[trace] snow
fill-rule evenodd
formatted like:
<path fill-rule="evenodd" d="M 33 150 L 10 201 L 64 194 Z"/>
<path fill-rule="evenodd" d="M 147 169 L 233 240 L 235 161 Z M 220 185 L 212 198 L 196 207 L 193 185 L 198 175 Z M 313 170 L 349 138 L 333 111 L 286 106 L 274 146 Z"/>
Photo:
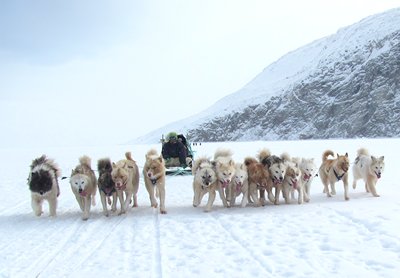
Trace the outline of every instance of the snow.
<path fill-rule="evenodd" d="M 260 148 L 266 147 L 279 156 L 285 150 L 292 156 L 314 157 L 318 167 L 321 162 L 322 152 L 329 148 L 340 154 L 349 153 L 350 159 L 354 161 L 358 147 L 367 147 L 374 156 L 385 155 L 386 169 L 377 185 L 379 199 L 366 192 L 360 180 L 356 189 L 350 188 L 350 200 L 345 202 L 342 183 L 336 184 L 337 195 L 330 198 L 321 192 L 323 187 L 319 178 L 315 178 L 311 190 L 311 203 L 299 205 L 294 201 L 276 206 L 270 203 L 263 207 L 255 207 L 252 203 L 246 207 L 224 208 L 218 195 L 210 213 L 203 212 L 208 196 L 204 197 L 201 206 L 193 208 L 192 176 L 167 177 L 166 215 L 161 215 L 157 209 L 151 208 L 147 192 L 141 179 L 138 197 L 139 207 L 130 209 L 127 214 L 119 216 L 114 212 L 108 217 L 103 216 L 98 193 L 96 197 L 97 205 L 92 208 L 89 220 L 84 221 L 67 179 L 59 182 L 61 191 L 56 218 L 48 217 L 48 203 L 44 203 L 43 216 L 37 217 L 33 214 L 30 203 L 30 193 L 26 184 L 31 160 L 45 153 L 49 157 L 54 158 L 63 171 L 63 176 L 68 176 L 78 162 L 78 156 L 87 155 L 92 158 L 92 167 L 96 167 L 97 159 L 109 156 L 113 162 L 122 159 L 126 151 L 131 151 L 139 166 L 143 166 L 145 153 L 151 148 L 160 149 L 160 144 L 141 145 L 16 149 L 0 149 L 1 163 L 0 171 L 3 200 L 0 205 L 0 230 L 1 244 L 0 277 L 239 277 L 396 277 L 400 269 L 400 198 L 395 160 L 399 151 L 400 139 L 361 139 L 357 140 L 344 140 L 226 143 L 204 143 L 200 146 L 193 146 L 197 156 L 206 155 L 212 156 L 219 146 L 233 150 L 235 161 L 242 161 L 247 156 L 254 156 Z M 350 172 L 350 187 L 353 179 Z"/>

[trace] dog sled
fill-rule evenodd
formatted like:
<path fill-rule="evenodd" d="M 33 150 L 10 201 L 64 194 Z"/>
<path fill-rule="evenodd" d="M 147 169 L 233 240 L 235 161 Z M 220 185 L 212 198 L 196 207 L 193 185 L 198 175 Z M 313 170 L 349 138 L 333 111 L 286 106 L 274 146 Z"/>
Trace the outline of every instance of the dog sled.
<path fill-rule="evenodd" d="M 166 175 L 172 176 L 179 175 L 192 175 L 192 163 L 194 163 L 194 157 L 195 151 L 192 150 L 191 144 L 189 141 L 187 135 L 186 138 L 183 134 L 179 134 L 177 138 L 182 139 L 182 144 L 184 145 L 186 152 L 186 157 L 191 159 L 191 162 L 184 168 L 176 166 L 165 167 Z M 165 139 L 163 134 L 160 140 L 162 144 L 162 149 L 164 146 L 164 144 L 168 142 L 169 135 L 168 133 Z"/>

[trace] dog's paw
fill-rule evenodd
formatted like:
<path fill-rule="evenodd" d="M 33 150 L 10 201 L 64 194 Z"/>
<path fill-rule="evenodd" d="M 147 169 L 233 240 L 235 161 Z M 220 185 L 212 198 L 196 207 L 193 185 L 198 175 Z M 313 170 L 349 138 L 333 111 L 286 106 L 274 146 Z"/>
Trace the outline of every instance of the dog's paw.
<path fill-rule="evenodd" d="M 167 214 L 167 211 L 163 210 L 159 211 L 162 213 L 160 214 Z"/>
<path fill-rule="evenodd" d="M 122 212 L 118 213 L 119 216 L 126 213 L 125 211 L 120 211 Z"/>
<path fill-rule="evenodd" d="M 351 199 L 349 197 L 345 197 L 345 200 L 348 201 Z"/>
<path fill-rule="evenodd" d="M 83 217 L 82 220 L 87 221 L 89 218 L 90 217 Z"/>
<path fill-rule="evenodd" d="M 137 203 L 132 206 L 133 207 L 138 207 L 138 204 Z"/>

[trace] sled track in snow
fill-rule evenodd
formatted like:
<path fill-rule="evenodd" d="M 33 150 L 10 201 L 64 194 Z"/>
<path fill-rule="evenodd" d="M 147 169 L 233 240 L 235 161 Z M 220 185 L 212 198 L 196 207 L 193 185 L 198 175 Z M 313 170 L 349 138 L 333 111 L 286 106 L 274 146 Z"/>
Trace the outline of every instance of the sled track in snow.
<path fill-rule="evenodd" d="M 153 254 L 153 271 L 154 277 L 161 278 L 162 276 L 162 268 L 161 253 L 160 234 L 159 221 L 158 216 L 159 212 L 158 209 L 153 209 L 153 225 L 154 229 Z"/>
<path fill-rule="evenodd" d="M 266 273 L 272 273 L 271 270 L 267 269 L 264 263 L 262 262 L 251 252 L 246 247 L 241 241 L 238 237 L 231 232 L 222 224 L 221 223 L 218 218 L 217 218 L 213 215 L 209 213 L 207 213 L 208 216 L 216 222 L 217 222 L 221 229 L 225 231 L 233 241 L 237 243 L 245 253 L 249 254 L 249 255 L 252 259 L 258 263 L 259 267 L 263 269 Z"/>

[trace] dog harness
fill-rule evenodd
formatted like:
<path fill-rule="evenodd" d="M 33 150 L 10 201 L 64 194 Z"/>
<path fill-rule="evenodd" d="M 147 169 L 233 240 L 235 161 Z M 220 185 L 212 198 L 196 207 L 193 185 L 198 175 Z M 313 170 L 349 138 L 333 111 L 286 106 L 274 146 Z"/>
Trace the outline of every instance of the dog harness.
<path fill-rule="evenodd" d="M 344 173 L 340 176 L 339 177 L 335 170 L 334 168 L 334 173 L 336 177 L 338 180 L 339 181 L 340 181 L 342 177 L 346 174 L 346 172 Z"/>
<path fill-rule="evenodd" d="M 150 180 L 152 184 L 152 185 L 156 185 L 158 179 L 159 179 L 161 178 L 159 177 L 156 179 L 150 179 Z"/>
<path fill-rule="evenodd" d="M 116 192 L 115 188 L 108 193 L 106 192 L 104 188 L 102 188 L 102 192 L 103 191 L 105 195 L 110 197 L 114 191 L 115 192 Z"/>

